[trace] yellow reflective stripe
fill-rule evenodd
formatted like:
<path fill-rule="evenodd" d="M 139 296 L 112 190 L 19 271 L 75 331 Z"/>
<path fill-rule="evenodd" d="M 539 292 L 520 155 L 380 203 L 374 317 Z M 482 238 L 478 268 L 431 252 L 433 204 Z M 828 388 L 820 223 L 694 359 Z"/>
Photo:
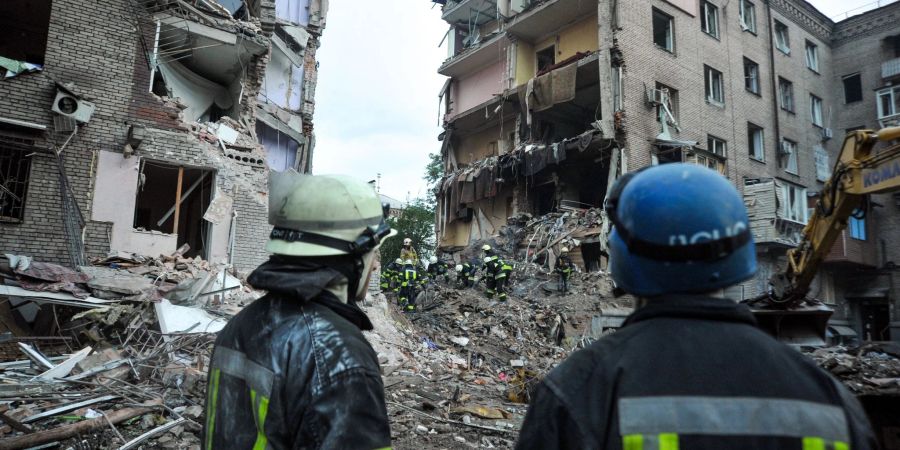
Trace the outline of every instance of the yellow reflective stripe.
<path fill-rule="evenodd" d="M 264 431 L 264 426 L 267 414 L 269 403 L 269 398 L 262 396 L 258 396 L 255 390 L 251 389 L 250 392 L 251 398 L 251 402 L 256 410 L 254 413 L 254 417 L 258 432 L 256 441 L 253 447 L 253 450 L 265 450 L 268 444 L 268 440 Z"/>
<path fill-rule="evenodd" d="M 658 435 L 659 443 L 659 450 L 678 450 L 679 446 L 678 435 L 674 433 L 664 433 Z"/>
<path fill-rule="evenodd" d="M 622 437 L 623 443 L 623 450 L 643 450 L 643 435 L 639 434 L 630 434 Z"/>
<path fill-rule="evenodd" d="M 850 446 L 846 443 L 844 442 L 836 441 L 832 444 L 834 445 L 834 450 L 850 450 Z"/>
<path fill-rule="evenodd" d="M 215 421 L 217 406 L 217 400 L 220 376 L 221 372 L 220 369 L 214 368 L 211 374 L 211 378 L 207 402 L 207 414 L 206 447 L 207 450 L 212 450 L 214 430 Z"/>
<path fill-rule="evenodd" d="M 825 443 L 824 439 L 816 437 L 803 437 L 803 450 L 825 450 Z"/>

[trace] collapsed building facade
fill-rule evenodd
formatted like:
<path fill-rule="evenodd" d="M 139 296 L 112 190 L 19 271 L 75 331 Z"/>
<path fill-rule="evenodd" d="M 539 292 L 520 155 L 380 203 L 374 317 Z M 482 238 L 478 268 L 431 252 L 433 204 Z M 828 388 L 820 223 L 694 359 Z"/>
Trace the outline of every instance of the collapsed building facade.
<path fill-rule="evenodd" d="M 155 256 L 189 248 L 184 256 L 203 258 L 215 263 L 232 263 L 238 271 L 250 270 L 267 257 L 267 171 L 293 169 L 309 173 L 314 143 L 313 122 L 317 51 L 328 5 L 327 0 L 106 0 L 95 2 L 66 0 L 12 1 L 0 3 L 0 160 L 0 247 L 4 252 L 32 256 L 40 260 L 78 266 L 93 257 L 122 252 Z"/>
<path fill-rule="evenodd" d="M 444 131 L 441 135 L 445 175 L 438 187 L 436 227 L 439 249 L 452 253 L 495 234 L 511 217 L 600 208 L 610 185 L 623 173 L 659 163 L 692 162 L 721 172 L 743 193 L 761 265 L 757 277 L 726 292 L 732 299 L 749 299 L 767 291 L 769 276 L 783 265 L 785 252 L 796 245 L 848 131 L 897 125 L 900 113 L 900 37 L 894 24 L 900 17 L 899 2 L 836 23 L 802 0 L 740 1 L 698 0 L 645 0 L 628 2 L 573 0 L 434 0 L 443 5 L 442 18 L 451 25 L 445 41 L 450 53 L 438 72 L 448 77 L 440 94 Z M 829 331 L 837 338 L 876 340 L 900 339 L 900 279 L 897 272 L 900 196 L 874 195 L 838 239 L 809 294 L 835 308 Z M 580 232 L 579 242 L 602 248 L 607 221 L 602 226 Z"/>

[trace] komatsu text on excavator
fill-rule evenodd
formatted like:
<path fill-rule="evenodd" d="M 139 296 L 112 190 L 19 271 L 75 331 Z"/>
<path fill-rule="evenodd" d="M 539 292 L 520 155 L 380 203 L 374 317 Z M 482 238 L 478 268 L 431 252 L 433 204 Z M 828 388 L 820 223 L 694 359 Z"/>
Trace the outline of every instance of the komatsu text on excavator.
<path fill-rule="evenodd" d="M 806 297 L 810 286 L 822 262 L 837 238 L 847 226 L 848 219 L 855 214 L 865 214 L 868 195 L 900 190 L 900 144 L 893 144 L 876 151 L 875 144 L 900 140 L 900 126 L 879 130 L 858 130 L 847 134 L 832 173 L 820 194 L 813 214 L 803 230 L 801 241 L 797 247 L 787 252 L 787 262 L 784 268 L 770 278 L 770 291 L 765 295 L 746 301 L 753 309 L 760 326 L 780 340 L 797 345 L 824 345 L 827 323 L 833 311 L 820 302 Z"/>

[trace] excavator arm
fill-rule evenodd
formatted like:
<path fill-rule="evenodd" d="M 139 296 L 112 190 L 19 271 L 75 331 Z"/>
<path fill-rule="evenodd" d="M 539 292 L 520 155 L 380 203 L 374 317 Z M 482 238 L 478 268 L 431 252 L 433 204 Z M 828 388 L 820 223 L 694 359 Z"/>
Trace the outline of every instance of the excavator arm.
<path fill-rule="evenodd" d="M 848 220 L 864 203 L 867 195 L 900 190 L 900 145 L 889 146 L 876 153 L 872 152 L 877 143 L 900 139 L 900 127 L 891 127 L 879 131 L 863 130 L 848 133 L 832 174 L 820 194 L 813 214 L 803 230 L 800 244 L 787 252 L 787 264 L 781 272 L 774 274 L 770 280 L 771 292 L 750 301 L 759 325 L 781 340 L 798 344 L 823 344 L 828 319 L 833 311 L 819 303 L 807 301 L 806 294 L 821 264 L 835 242 L 847 225 Z"/>

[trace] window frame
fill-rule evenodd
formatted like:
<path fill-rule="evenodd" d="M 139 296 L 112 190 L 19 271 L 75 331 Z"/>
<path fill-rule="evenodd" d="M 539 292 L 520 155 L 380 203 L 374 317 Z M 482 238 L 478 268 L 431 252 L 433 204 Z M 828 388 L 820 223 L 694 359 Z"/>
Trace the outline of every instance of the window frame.
<path fill-rule="evenodd" d="M 753 160 L 763 163 L 766 163 L 765 154 L 765 141 L 764 128 L 757 125 L 751 122 L 748 122 L 747 130 L 749 157 Z M 758 139 L 755 138 L 758 134 Z"/>
<path fill-rule="evenodd" d="M 813 125 L 820 128 L 824 128 L 824 106 L 822 98 L 810 93 L 810 107 L 811 121 Z"/>
<path fill-rule="evenodd" d="M 652 25 L 651 30 L 652 32 L 654 45 L 658 48 L 673 54 L 675 53 L 675 44 L 674 17 L 657 8 L 653 7 L 652 10 Z M 657 33 L 656 30 L 657 16 L 664 17 L 668 23 L 667 42 L 671 48 L 660 44 L 656 42 L 656 37 Z"/>
<path fill-rule="evenodd" d="M 718 106 L 725 106 L 725 93 L 724 74 L 711 66 L 705 65 L 704 66 L 705 90 L 706 102 Z M 719 98 L 715 98 L 716 90 L 716 86 L 718 89 Z"/>
<path fill-rule="evenodd" d="M 830 156 L 826 148 L 820 144 L 816 144 L 813 149 L 815 169 L 816 169 L 816 180 L 820 182 L 825 182 L 830 178 L 831 174 Z M 823 171 L 819 171 L 820 167 L 822 167 Z"/>
<path fill-rule="evenodd" d="M 778 96 L 781 109 L 791 113 L 795 113 L 796 107 L 795 99 L 794 95 L 793 82 L 783 77 L 778 76 L 778 83 L 779 91 Z"/>
<path fill-rule="evenodd" d="M 805 42 L 805 50 L 806 62 L 807 68 L 817 74 L 820 74 L 819 67 L 819 58 L 818 45 L 807 39 Z M 812 50 L 812 53 L 809 51 Z"/>
<path fill-rule="evenodd" d="M 707 138 L 707 142 L 708 152 L 716 156 L 727 159 L 727 141 L 716 136 L 708 134 Z M 721 152 L 717 151 L 717 147 L 721 147 Z"/>
<path fill-rule="evenodd" d="M 755 4 L 748 0 L 739 0 L 739 22 L 743 30 L 757 35 L 757 25 Z M 749 17 L 747 16 L 749 11 Z"/>
<path fill-rule="evenodd" d="M 806 224 L 809 218 L 807 188 L 803 186 L 792 183 L 786 181 L 782 181 L 782 191 L 785 201 L 781 208 L 782 219 L 802 224 Z M 802 199 L 805 204 L 801 205 L 792 204 L 794 201 Z"/>
<path fill-rule="evenodd" d="M 880 90 L 876 92 L 876 103 L 878 115 L 878 119 L 880 120 L 900 114 L 900 85 L 896 86 L 891 86 Z M 886 94 L 889 99 L 889 106 L 894 110 L 889 114 L 885 114 L 883 107 L 884 105 L 882 99 Z"/>
<path fill-rule="evenodd" d="M 789 147 L 790 150 L 786 152 L 781 148 L 780 151 L 779 166 L 787 173 L 794 175 L 799 175 L 798 146 L 798 142 L 785 138 L 783 138 L 780 145 Z"/>
<path fill-rule="evenodd" d="M 754 61 L 746 57 L 743 58 L 744 66 L 745 90 L 749 92 L 758 96 L 761 96 L 761 84 L 759 65 Z M 755 72 L 755 83 L 756 87 L 755 90 L 751 89 L 748 85 L 749 80 L 751 79 L 748 73 L 748 68 L 752 68 Z"/>
<path fill-rule="evenodd" d="M 780 51 L 786 55 L 791 55 L 789 29 L 787 25 L 777 20 L 774 20 L 773 33 L 775 33 L 775 47 Z"/>
<path fill-rule="evenodd" d="M 10 142 L 0 139 L 0 172 L 9 187 L 12 181 L 13 163 L 17 165 L 15 176 L 17 178 L 21 177 L 22 181 L 17 182 L 21 190 L 7 188 L 6 192 L 0 191 L 0 199 L 11 190 L 16 190 L 14 194 L 19 200 L 11 196 L 10 211 L 11 215 L 0 215 L 0 224 L 24 224 L 28 200 L 28 190 L 31 180 L 33 160 L 32 154 L 36 152 L 36 148 L 27 148 L 32 146 L 34 142 L 20 143 Z M 0 208 L 0 214 L 4 210 Z M 9 160 L 8 166 L 6 160 Z"/>
<path fill-rule="evenodd" d="M 719 14 L 719 7 L 707 0 L 701 0 L 701 30 L 706 34 L 716 39 L 720 39 Z"/>

